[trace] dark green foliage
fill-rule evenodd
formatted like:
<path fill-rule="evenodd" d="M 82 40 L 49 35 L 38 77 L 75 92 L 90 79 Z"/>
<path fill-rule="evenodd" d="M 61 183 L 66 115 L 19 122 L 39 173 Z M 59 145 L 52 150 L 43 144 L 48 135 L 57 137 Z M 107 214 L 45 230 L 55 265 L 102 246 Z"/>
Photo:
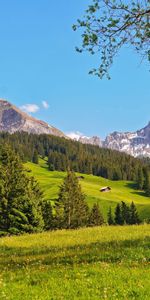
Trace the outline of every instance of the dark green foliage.
<path fill-rule="evenodd" d="M 126 205 L 125 202 L 122 201 L 121 204 L 117 204 L 115 211 L 115 224 L 118 225 L 128 225 L 139 224 L 140 222 L 140 221 L 136 207 L 134 203 L 132 202 L 130 206 Z"/>
<path fill-rule="evenodd" d="M 43 220 L 41 210 L 40 203 L 42 199 L 42 194 L 36 181 L 32 178 L 28 178 L 18 156 L 12 151 L 10 147 L 6 145 L 5 147 L 4 145 L 0 152 L 0 231 L 7 232 L 11 234 L 16 234 L 26 232 L 31 232 L 38 231 L 42 230 L 43 226 Z"/>
<path fill-rule="evenodd" d="M 145 175 L 144 188 L 145 191 L 147 196 L 150 197 L 150 173 L 148 169 L 146 168 L 144 171 Z"/>
<path fill-rule="evenodd" d="M 108 220 L 107 218 L 108 222 L 109 225 L 114 225 L 114 219 L 112 214 L 112 210 L 110 206 L 108 213 Z"/>
<path fill-rule="evenodd" d="M 123 225 L 124 221 L 123 223 L 122 213 L 121 209 L 120 204 L 117 204 L 115 211 L 115 224 L 118 225 Z"/>
<path fill-rule="evenodd" d="M 33 153 L 33 155 L 32 162 L 36 164 L 38 164 L 38 151 L 35 149 Z"/>
<path fill-rule="evenodd" d="M 58 228 L 75 228 L 82 227 L 87 225 L 88 217 L 88 207 L 85 201 L 85 197 L 81 190 L 81 187 L 76 176 L 74 172 L 68 171 L 67 176 L 64 180 L 63 184 L 61 185 L 58 198 L 55 205 L 55 226 Z"/>
<path fill-rule="evenodd" d="M 139 167 L 136 182 L 137 180 L 137 188 L 141 190 L 144 190 L 147 196 L 150 197 L 150 169 L 149 167 L 150 165 L 148 157 L 147 159 L 144 159 L 144 162 L 146 162 L 146 166 L 142 167 L 144 168 Z"/>
<path fill-rule="evenodd" d="M 68 163 L 67 165 L 66 155 L 64 153 L 60 153 L 55 151 L 50 151 L 48 155 L 48 162 L 49 170 L 52 171 L 57 170 L 61 171 L 65 171 L 67 167 Z"/>
<path fill-rule="evenodd" d="M 125 202 L 122 201 L 121 204 L 121 210 L 122 220 L 123 224 L 129 224 L 130 222 L 130 210 L 128 206 L 127 206 Z"/>
<path fill-rule="evenodd" d="M 53 216 L 51 202 L 49 201 L 43 201 L 41 205 L 42 205 L 42 212 L 44 223 L 44 230 L 52 230 L 53 228 Z"/>
<path fill-rule="evenodd" d="M 93 207 L 90 213 L 89 220 L 89 226 L 102 226 L 100 225 L 104 224 L 104 219 L 99 207 L 99 206 L 98 202 L 96 205 L 96 202 L 93 206 Z"/>
<path fill-rule="evenodd" d="M 144 186 L 144 178 L 143 169 L 141 167 L 138 169 L 138 173 L 137 176 L 138 174 L 137 179 L 137 186 L 139 190 L 142 190 Z"/>
<path fill-rule="evenodd" d="M 81 36 L 82 38 L 82 44 L 80 48 L 76 47 L 77 52 L 81 53 L 87 51 L 92 55 L 100 53 L 100 64 L 98 68 L 95 68 L 90 71 L 89 74 L 94 74 L 101 78 L 102 78 L 106 75 L 109 80 L 110 78 L 109 73 L 109 69 L 113 63 L 114 58 L 119 51 L 122 46 L 126 45 L 132 47 L 136 52 L 141 54 L 143 59 L 150 61 L 150 45 L 149 47 L 150 31 L 149 19 L 150 11 L 150 4 L 149 0 L 133 1 L 107 0 L 91 0 L 91 4 L 90 4 L 85 12 L 84 16 L 82 20 L 78 19 L 76 25 L 73 25 L 73 30 L 75 31 L 79 28 L 82 32 Z"/>
<path fill-rule="evenodd" d="M 36 135 L 24 133 L 17 133 L 10 135 L 7 133 L 0 133 L 0 144 L 3 144 L 5 142 L 9 143 L 13 149 L 17 152 L 23 161 L 33 161 L 33 154 L 35 149 L 41 157 L 48 157 L 48 165 L 50 170 L 67 171 L 68 165 L 72 171 L 83 173 L 92 174 L 97 176 L 101 176 L 108 179 L 113 180 L 135 180 L 138 176 L 138 171 L 141 167 L 142 170 L 147 164 L 147 161 L 143 161 L 139 159 L 136 159 L 124 153 L 122 153 L 108 149 L 99 148 L 98 146 L 86 145 L 70 140 L 63 138 L 47 135 Z M 37 158 L 37 152 L 36 155 Z"/>
<path fill-rule="evenodd" d="M 136 207 L 134 203 L 132 201 L 130 208 L 130 223 L 131 225 L 135 224 L 139 224 L 140 222 L 140 221 Z"/>

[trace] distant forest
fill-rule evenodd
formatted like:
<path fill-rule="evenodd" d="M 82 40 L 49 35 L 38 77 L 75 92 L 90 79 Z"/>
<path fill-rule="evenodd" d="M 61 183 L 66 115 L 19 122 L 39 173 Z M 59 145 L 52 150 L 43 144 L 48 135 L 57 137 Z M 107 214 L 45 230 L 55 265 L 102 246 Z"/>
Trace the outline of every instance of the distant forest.
<path fill-rule="evenodd" d="M 30 134 L 23 132 L 18 132 L 13 134 L 5 133 L 0 133 L 0 144 L 10 144 L 14 150 L 18 153 L 23 162 L 32 161 L 38 164 L 38 156 L 44 157 L 48 157 L 48 165 L 50 170 L 66 171 L 69 167 L 73 171 L 82 173 L 91 174 L 103 177 L 112 180 L 125 180 L 138 181 L 138 176 L 145 173 L 145 172 L 149 171 L 149 159 L 138 159 L 124 153 L 91 145 L 84 144 L 75 141 L 50 135 L 38 135 Z"/>

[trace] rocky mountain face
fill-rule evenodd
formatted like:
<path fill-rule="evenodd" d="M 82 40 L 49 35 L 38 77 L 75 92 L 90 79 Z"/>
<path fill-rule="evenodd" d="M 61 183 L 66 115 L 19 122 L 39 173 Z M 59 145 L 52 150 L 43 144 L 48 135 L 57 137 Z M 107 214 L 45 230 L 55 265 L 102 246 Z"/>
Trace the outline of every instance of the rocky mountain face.
<path fill-rule="evenodd" d="M 102 147 L 102 142 L 100 138 L 101 137 L 96 136 L 90 137 L 82 135 L 80 132 L 72 132 L 66 135 L 71 139 L 75 141 L 78 141 L 84 144 L 88 144 L 95 145 L 101 147 Z"/>
<path fill-rule="evenodd" d="M 42 121 L 36 119 L 28 115 L 7 101 L 3 100 L 0 100 L 0 131 L 4 131 L 6 132 L 13 133 L 17 131 L 24 131 L 29 133 L 40 134 L 50 134 L 62 137 L 65 136 L 64 133 L 52 126 Z"/>
<path fill-rule="evenodd" d="M 101 147 L 102 147 L 102 142 L 100 138 L 96 136 L 91 137 L 81 136 L 78 141 L 84 144 L 88 144 L 95 145 Z"/>
<path fill-rule="evenodd" d="M 115 132 L 107 136 L 104 142 L 103 141 L 103 146 L 107 148 L 115 149 L 116 150 L 125 152 L 131 155 L 136 157 L 141 156 L 150 157 L 150 122 L 146 127 L 133 133 L 128 133 L 130 132 L 124 133 Z"/>
<path fill-rule="evenodd" d="M 108 148 L 119 151 L 124 152 L 131 155 L 135 157 L 143 156 L 148 157 L 150 157 L 150 121 L 149 123 L 146 127 L 142 129 L 132 133 L 130 132 L 123 133 L 119 132 L 115 132 L 107 136 L 105 140 L 103 141 L 98 137 L 89 137 L 81 136 L 77 138 L 77 136 L 74 136 L 73 139 L 77 140 L 83 143 L 88 144 L 98 145 L 100 147 Z"/>

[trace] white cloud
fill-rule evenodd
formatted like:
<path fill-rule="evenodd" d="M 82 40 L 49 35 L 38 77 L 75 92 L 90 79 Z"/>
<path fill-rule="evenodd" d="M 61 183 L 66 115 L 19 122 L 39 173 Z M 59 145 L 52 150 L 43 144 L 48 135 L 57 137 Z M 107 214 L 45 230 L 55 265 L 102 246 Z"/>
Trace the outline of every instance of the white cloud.
<path fill-rule="evenodd" d="M 77 131 L 78 132 L 70 132 L 65 134 L 70 138 L 74 140 L 77 140 L 77 142 L 80 138 L 81 137 L 84 135 L 82 133 Z"/>
<path fill-rule="evenodd" d="M 47 101 L 42 101 L 42 104 L 45 109 L 48 109 L 49 107 L 49 105 Z"/>
<path fill-rule="evenodd" d="M 30 113 L 35 113 L 39 110 L 39 106 L 35 104 L 26 104 L 22 106 L 19 108 L 25 112 Z"/>

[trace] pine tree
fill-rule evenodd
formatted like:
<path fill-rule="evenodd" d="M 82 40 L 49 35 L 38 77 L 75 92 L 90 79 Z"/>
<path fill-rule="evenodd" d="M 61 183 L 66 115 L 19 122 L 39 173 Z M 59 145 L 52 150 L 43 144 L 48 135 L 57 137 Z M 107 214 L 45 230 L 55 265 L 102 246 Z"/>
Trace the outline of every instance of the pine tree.
<path fill-rule="evenodd" d="M 112 214 L 112 210 L 110 206 L 108 213 L 108 224 L 110 225 L 114 225 L 114 220 Z"/>
<path fill-rule="evenodd" d="M 0 230 L 6 232 L 13 233 L 13 234 L 25 232 L 29 232 L 38 231 L 42 230 L 43 226 L 43 220 L 42 216 L 40 203 L 42 199 L 42 194 L 37 183 L 34 179 L 27 176 L 18 156 L 11 149 L 7 144 L 1 149 L 0 162 L 1 160 L 0 171 Z"/>
<path fill-rule="evenodd" d="M 138 169 L 137 182 L 137 186 L 139 190 L 142 190 L 144 185 L 144 176 L 142 168 L 141 167 Z"/>
<path fill-rule="evenodd" d="M 33 155 L 32 162 L 36 164 L 38 164 L 39 161 L 38 156 L 38 151 L 35 149 L 33 153 Z"/>
<path fill-rule="evenodd" d="M 115 224 L 118 225 L 123 225 L 123 221 L 121 209 L 120 204 L 117 204 L 115 211 Z"/>
<path fill-rule="evenodd" d="M 42 212 L 44 223 L 44 229 L 47 230 L 52 230 L 53 228 L 53 216 L 51 202 L 49 201 L 43 201 L 42 204 Z"/>
<path fill-rule="evenodd" d="M 81 227 L 87 225 L 88 217 L 88 207 L 85 201 L 85 197 L 81 190 L 81 187 L 76 176 L 74 172 L 68 171 L 67 176 L 64 180 L 63 184 L 61 185 L 58 198 L 55 205 L 55 225 L 59 228 L 76 228 Z"/>
<path fill-rule="evenodd" d="M 121 209 L 122 223 L 125 224 L 129 224 L 130 222 L 130 210 L 128 206 L 127 206 L 125 202 L 122 201 L 121 204 Z"/>
<path fill-rule="evenodd" d="M 89 217 L 89 226 L 100 226 L 104 223 L 104 219 L 99 207 L 99 206 L 98 202 L 96 205 L 96 203 L 94 204 Z"/>
<path fill-rule="evenodd" d="M 130 223 L 131 225 L 135 224 L 139 224 L 140 222 L 140 221 L 136 207 L 134 203 L 135 202 L 132 202 L 130 208 Z"/>
<path fill-rule="evenodd" d="M 61 196 L 61 200 L 60 198 L 60 194 L 59 193 L 59 198 L 57 199 L 56 199 L 54 208 L 55 210 L 54 219 L 54 223 L 53 221 L 54 228 L 58 229 L 62 229 L 65 228 L 64 217 L 64 202 Z"/>
<path fill-rule="evenodd" d="M 145 172 L 145 178 L 144 189 L 146 193 L 147 196 L 150 197 L 150 174 L 149 170 L 146 169 Z"/>

